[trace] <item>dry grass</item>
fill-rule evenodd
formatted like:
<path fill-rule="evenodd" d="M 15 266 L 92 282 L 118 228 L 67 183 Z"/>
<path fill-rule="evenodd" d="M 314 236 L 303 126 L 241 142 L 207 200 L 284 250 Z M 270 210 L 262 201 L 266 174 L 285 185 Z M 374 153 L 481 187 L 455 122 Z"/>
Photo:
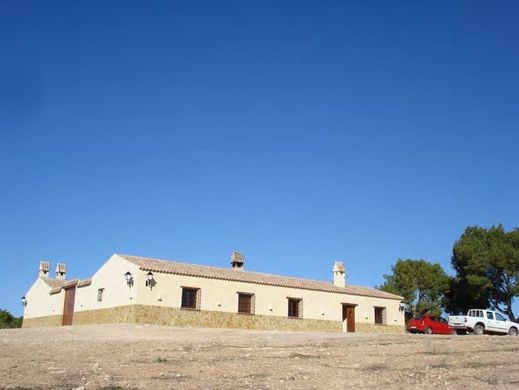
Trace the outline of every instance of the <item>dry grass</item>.
<path fill-rule="evenodd" d="M 128 325 L 95 326 L 9 330 L 0 331 L 0 363 L 1 387 L 12 389 L 68 389 L 80 387 L 87 389 L 160 389 L 164 388 L 199 389 L 310 389 L 377 388 L 391 389 L 413 388 L 466 388 L 477 389 L 494 387 L 516 389 L 519 384 L 519 364 L 516 357 L 519 350 L 519 337 L 501 336 L 447 336 L 356 334 L 292 333 L 237 330 L 195 329 Z"/>

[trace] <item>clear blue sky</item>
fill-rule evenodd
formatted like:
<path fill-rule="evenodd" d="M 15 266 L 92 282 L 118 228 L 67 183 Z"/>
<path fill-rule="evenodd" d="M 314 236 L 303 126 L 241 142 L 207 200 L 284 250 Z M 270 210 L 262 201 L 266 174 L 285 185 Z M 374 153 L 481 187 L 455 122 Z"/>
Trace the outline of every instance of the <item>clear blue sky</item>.
<path fill-rule="evenodd" d="M 2 266 L 0 306 L 21 315 L 20 299 L 35 279 L 40 259 L 67 262 L 70 277 L 90 277 L 113 252 L 160 257 L 227 267 L 232 250 L 244 251 L 248 270 L 329 280 L 334 259 L 343 259 L 348 271 L 348 283 L 372 286 L 380 284 L 397 258 L 421 258 L 441 263 L 448 272 L 452 245 L 468 225 L 490 226 L 501 222 L 509 230 L 519 225 L 519 106 L 519 3 L 515 1 L 434 1 L 329 1 L 143 2 L 119 1 L 2 1 L 0 7 L 0 262 Z"/>

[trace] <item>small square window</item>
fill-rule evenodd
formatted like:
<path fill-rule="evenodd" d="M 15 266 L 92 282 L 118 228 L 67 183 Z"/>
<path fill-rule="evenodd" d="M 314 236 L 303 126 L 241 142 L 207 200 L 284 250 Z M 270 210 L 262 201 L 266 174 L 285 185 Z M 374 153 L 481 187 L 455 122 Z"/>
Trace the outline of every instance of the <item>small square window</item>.
<path fill-rule="evenodd" d="M 374 310 L 375 310 L 374 315 L 375 313 L 375 324 L 385 324 L 386 322 L 386 311 L 385 307 L 375 307 Z"/>
<path fill-rule="evenodd" d="M 99 290 L 98 288 L 97 295 L 97 301 L 100 302 L 103 300 L 103 296 L 104 288 L 100 288 Z"/>
<path fill-rule="evenodd" d="M 301 318 L 302 316 L 302 299 L 296 298 L 288 298 L 288 317 L 297 318 Z"/>
<path fill-rule="evenodd" d="M 238 313 L 247 314 L 253 314 L 254 312 L 254 295 L 249 293 L 238 293 Z"/>
<path fill-rule="evenodd" d="M 200 289 L 196 288 L 192 288 L 184 287 L 182 289 L 182 295 L 181 308 L 194 309 L 199 309 L 200 307 Z"/>

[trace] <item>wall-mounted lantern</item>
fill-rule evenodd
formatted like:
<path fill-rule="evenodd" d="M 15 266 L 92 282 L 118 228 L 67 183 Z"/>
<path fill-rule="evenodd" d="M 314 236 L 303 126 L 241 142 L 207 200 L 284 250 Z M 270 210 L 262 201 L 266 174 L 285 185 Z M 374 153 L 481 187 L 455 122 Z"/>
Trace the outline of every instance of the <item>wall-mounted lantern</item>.
<path fill-rule="evenodd" d="M 400 311 L 404 311 L 405 309 L 405 304 L 402 300 L 399 305 L 399 309 Z"/>
<path fill-rule="evenodd" d="M 22 305 L 25 306 L 27 305 L 27 300 L 25 296 L 24 295 L 21 299 Z"/>
<path fill-rule="evenodd" d="M 153 274 L 150 270 L 146 275 L 146 286 L 151 288 L 152 289 L 155 283 L 154 282 Z"/>
<path fill-rule="evenodd" d="M 134 280 L 132 275 L 129 271 L 124 274 L 128 286 L 131 287 L 133 286 L 134 282 Z"/>

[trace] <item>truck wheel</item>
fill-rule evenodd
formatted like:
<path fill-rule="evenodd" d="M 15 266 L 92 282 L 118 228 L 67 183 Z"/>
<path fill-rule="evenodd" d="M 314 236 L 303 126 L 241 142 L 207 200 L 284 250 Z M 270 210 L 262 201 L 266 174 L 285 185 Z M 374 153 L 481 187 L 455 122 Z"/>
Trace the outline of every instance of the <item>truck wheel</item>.
<path fill-rule="evenodd" d="M 425 329 L 424 332 L 424 333 L 429 335 L 432 334 L 432 329 L 433 328 L 429 327 Z"/>
<path fill-rule="evenodd" d="M 478 324 L 474 326 L 473 334 L 474 333 L 476 335 L 483 335 L 485 330 L 485 327 L 483 325 L 479 324 Z"/>
<path fill-rule="evenodd" d="M 508 332 L 509 335 L 512 336 L 516 336 L 518 335 L 518 331 L 517 328 L 513 327 L 511 327 Z"/>

